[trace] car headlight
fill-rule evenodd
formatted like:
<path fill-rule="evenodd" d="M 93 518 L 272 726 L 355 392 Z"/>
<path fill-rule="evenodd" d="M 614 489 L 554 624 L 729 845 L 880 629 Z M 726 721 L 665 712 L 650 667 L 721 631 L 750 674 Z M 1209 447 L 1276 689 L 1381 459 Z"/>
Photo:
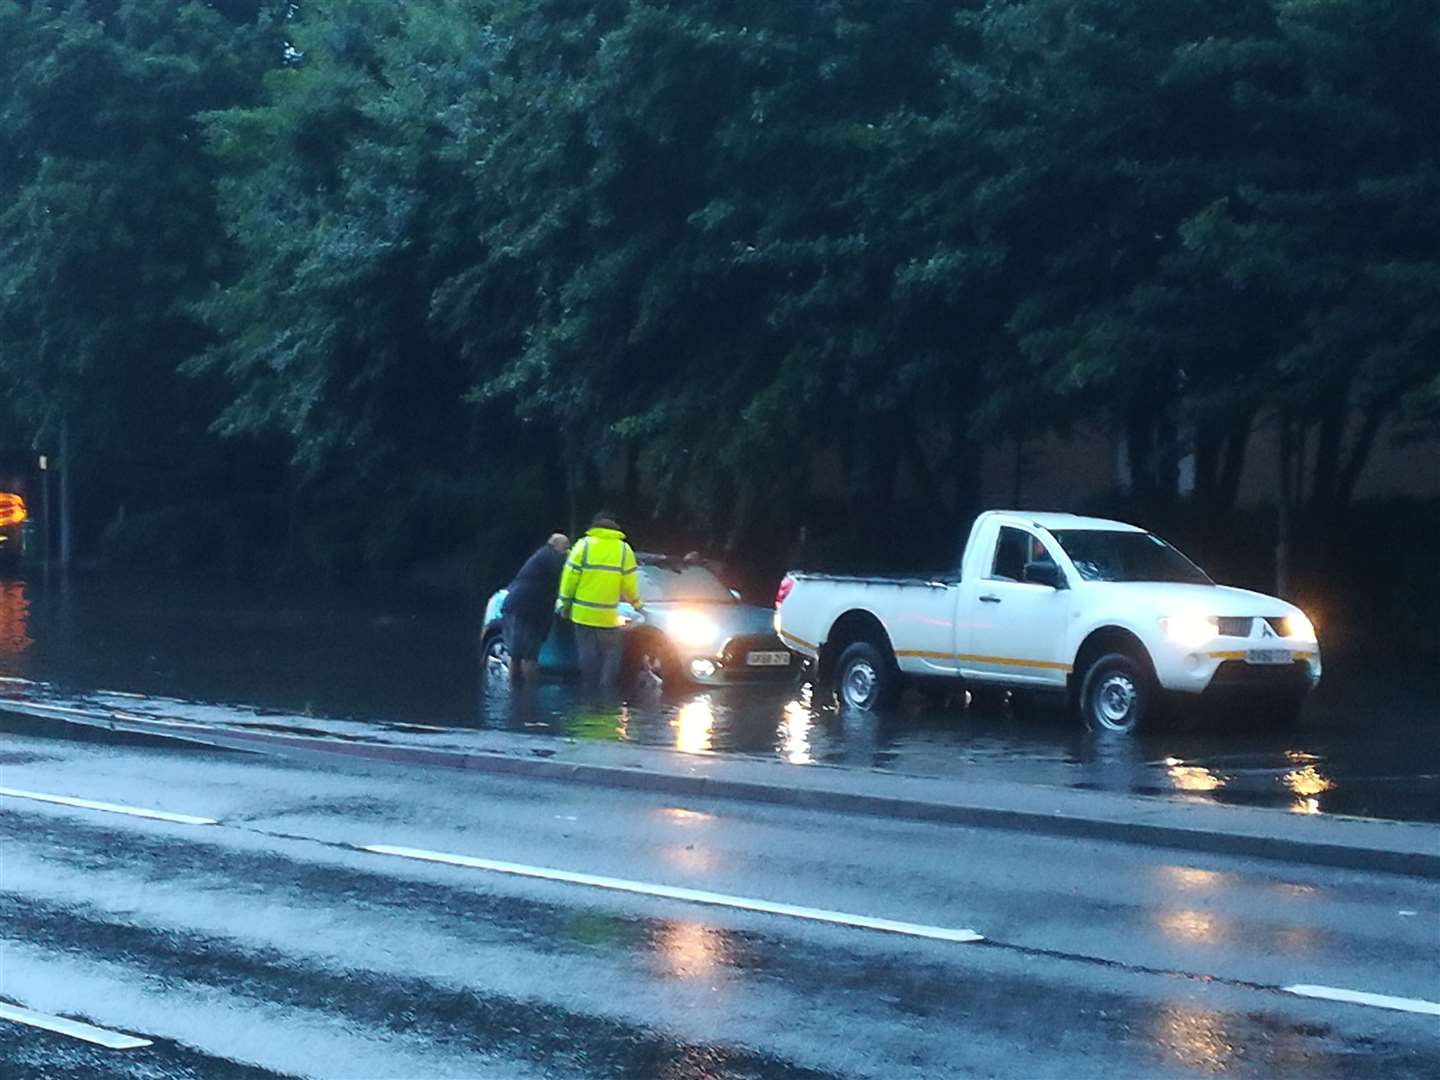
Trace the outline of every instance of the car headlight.
<path fill-rule="evenodd" d="M 1162 629 L 1169 640 L 1183 647 L 1191 649 L 1199 648 L 1214 639 L 1218 634 L 1218 620 L 1214 617 L 1190 613 L 1167 617 L 1160 620 Z"/>
<path fill-rule="evenodd" d="M 683 645 L 695 648 L 702 648 L 712 644 L 719 635 L 719 628 L 713 620 L 700 612 L 690 611 L 681 611 L 671 619 L 667 628 L 670 635 Z"/>
<path fill-rule="evenodd" d="M 1283 634 L 1284 638 L 1312 642 L 1317 640 L 1315 628 L 1309 617 L 1298 611 L 1284 618 L 1283 627 Z"/>

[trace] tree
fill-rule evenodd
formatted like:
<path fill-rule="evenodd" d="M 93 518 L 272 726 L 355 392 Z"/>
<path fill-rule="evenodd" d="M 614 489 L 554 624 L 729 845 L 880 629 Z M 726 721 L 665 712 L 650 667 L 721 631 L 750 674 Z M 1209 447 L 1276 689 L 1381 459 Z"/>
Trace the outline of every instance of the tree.
<path fill-rule="evenodd" d="M 54 445 L 67 416 L 73 453 L 93 461 L 89 480 L 100 483 L 97 455 L 106 454 L 112 481 L 129 482 L 143 497 L 144 481 L 183 462 L 204 441 L 210 391 L 176 378 L 176 365 L 205 341 L 203 330 L 184 305 L 220 274 L 226 253 L 211 191 L 215 171 L 198 138 L 195 113 L 245 98 L 255 87 L 271 43 L 269 20 L 261 3 L 231 3 L 223 10 L 200 3 L 35 3 L 0 5 L 0 158 L 0 262 L 7 269 L 0 290 L 0 377 L 28 434 Z"/>

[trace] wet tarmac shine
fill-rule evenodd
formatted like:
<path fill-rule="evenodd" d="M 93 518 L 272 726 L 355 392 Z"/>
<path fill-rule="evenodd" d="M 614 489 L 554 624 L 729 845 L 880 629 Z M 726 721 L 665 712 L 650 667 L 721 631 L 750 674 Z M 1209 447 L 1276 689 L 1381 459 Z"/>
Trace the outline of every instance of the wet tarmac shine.
<path fill-rule="evenodd" d="M 1440 888 L 1430 881 L 1072 841 L 704 800 L 679 805 L 665 797 L 569 785 L 232 755 L 9 734 L 6 750 L 28 760 L 4 767 L 6 785 L 216 818 L 205 828 L 30 800 L 0 798 L 5 857 L 0 882 L 0 998 L 157 1040 L 123 1058 L 121 1076 L 212 1075 L 590 1077 L 1184 1077 L 1422 1077 L 1440 1072 L 1433 1018 L 1283 993 L 1301 983 L 1423 999 L 1435 984 Z M 955 944 L 404 859 L 358 850 L 373 842 L 409 846 L 985 931 L 989 943 Z M 33 1067 L 55 1043 L 1 1026 L 0 1067 Z M 59 1048 L 56 1075 L 85 1052 Z"/>

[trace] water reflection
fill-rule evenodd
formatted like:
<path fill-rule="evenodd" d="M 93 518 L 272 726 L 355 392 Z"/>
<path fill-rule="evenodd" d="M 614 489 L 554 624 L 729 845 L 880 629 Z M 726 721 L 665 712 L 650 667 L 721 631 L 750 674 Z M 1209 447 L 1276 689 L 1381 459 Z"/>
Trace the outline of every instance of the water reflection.
<path fill-rule="evenodd" d="M 1172 909 L 1157 913 L 1155 923 L 1167 936 L 1189 943 L 1207 944 L 1216 942 L 1225 936 L 1223 923 L 1215 917 L 1205 912 L 1192 909 Z"/>
<path fill-rule="evenodd" d="M 35 644 L 30 633 L 30 604 L 26 594 L 25 582 L 18 580 L 0 580 L 0 674 L 15 676 L 24 676 L 27 655 Z"/>
<path fill-rule="evenodd" d="M 1226 883 L 1227 875 L 1214 871 L 1182 866 L 1161 866 L 1156 873 L 1168 883 L 1182 888 L 1199 890 L 1217 888 Z"/>
<path fill-rule="evenodd" d="M 656 932 L 652 944 L 660 973 L 671 978 L 688 979 L 703 979 L 712 976 L 726 960 L 726 942 L 722 933 L 700 923 L 687 921 L 676 921 L 665 924 Z"/>
<path fill-rule="evenodd" d="M 1283 775 L 1282 782 L 1297 798 L 1290 808 L 1292 812 L 1304 814 L 1317 814 L 1321 812 L 1320 802 L 1317 796 L 1333 789 L 1335 785 L 1331 780 L 1320 773 L 1313 763 L 1307 763 L 1301 768 L 1295 769 Z M 1300 755 L 1292 751 L 1286 755 L 1289 760 L 1312 762 L 1316 760 L 1312 755 Z"/>
<path fill-rule="evenodd" d="M 1225 786 L 1226 781 L 1203 766 L 1189 765 L 1174 757 L 1164 759 L 1171 782 L 1177 791 L 1189 793 L 1205 793 L 1217 790 Z"/>
<path fill-rule="evenodd" d="M 715 722 L 715 715 L 710 696 L 706 694 L 697 697 L 680 707 L 672 722 L 675 733 L 674 742 L 675 748 L 681 752 L 697 754 L 709 752 L 712 748 L 711 737 Z"/>
<path fill-rule="evenodd" d="M 714 815 L 708 813 L 676 807 L 664 807 L 655 812 L 660 815 L 682 824 L 695 824 L 714 820 Z"/>
<path fill-rule="evenodd" d="M 782 755 L 790 764 L 813 764 L 815 760 L 810 748 L 809 737 L 813 722 L 811 711 L 805 704 L 798 700 L 792 700 L 785 704 L 779 731 L 779 743 Z"/>
<path fill-rule="evenodd" d="M 1186 1005 L 1166 1007 L 1157 1014 L 1154 1031 L 1157 1042 L 1183 1067 L 1213 1073 L 1224 1072 L 1235 1062 L 1236 1050 L 1232 1037 L 1227 1030 L 1223 1016 L 1217 1012 Z"/>

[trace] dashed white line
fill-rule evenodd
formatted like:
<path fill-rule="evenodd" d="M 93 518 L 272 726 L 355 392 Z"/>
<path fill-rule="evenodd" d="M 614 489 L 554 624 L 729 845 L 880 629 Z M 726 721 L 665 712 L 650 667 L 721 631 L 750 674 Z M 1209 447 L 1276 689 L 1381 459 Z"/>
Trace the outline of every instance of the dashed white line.
<path fill-rule="evenodd" d="M 132 1049 L 152 1045 L 152 1041 L 112 1031 L 81 1022 L 41 1013 L 0 1002 L 0 1019 L 9 1020 L 57 1033 L 115 1050 Z"/>
<path fill-rule="evenodd" d="M 1391 996 L 1324 986 L 1303 984 L 1284 987 L 1285 992 L 1300 996 L 1363 1005 L 1385 1009 L 1403 1011 L 1427 1015 L 1440 1016 L 1440 1003 L 1423 1000 Z"/>
<path fill-rule="evenodd" d="M 0 786 L 0 796 L 25 799 L 90 810 L 120 814 L 181 824 L 200 825 L 218 824 L 215 819 L 101 802 L 59 795 L 33 792 Z"/>
<path fill-rule="evenodd" d="M 973 930 L 941 927 L 813 908 L 673 886 L 628 880 L 453 854 L 386 845 L 368 845 L 360 849 L 373 853 L 447 864 L 513 875 L 756 912 L 924 938 L 961 943 L 984 941 L 983 936 Z"/>

